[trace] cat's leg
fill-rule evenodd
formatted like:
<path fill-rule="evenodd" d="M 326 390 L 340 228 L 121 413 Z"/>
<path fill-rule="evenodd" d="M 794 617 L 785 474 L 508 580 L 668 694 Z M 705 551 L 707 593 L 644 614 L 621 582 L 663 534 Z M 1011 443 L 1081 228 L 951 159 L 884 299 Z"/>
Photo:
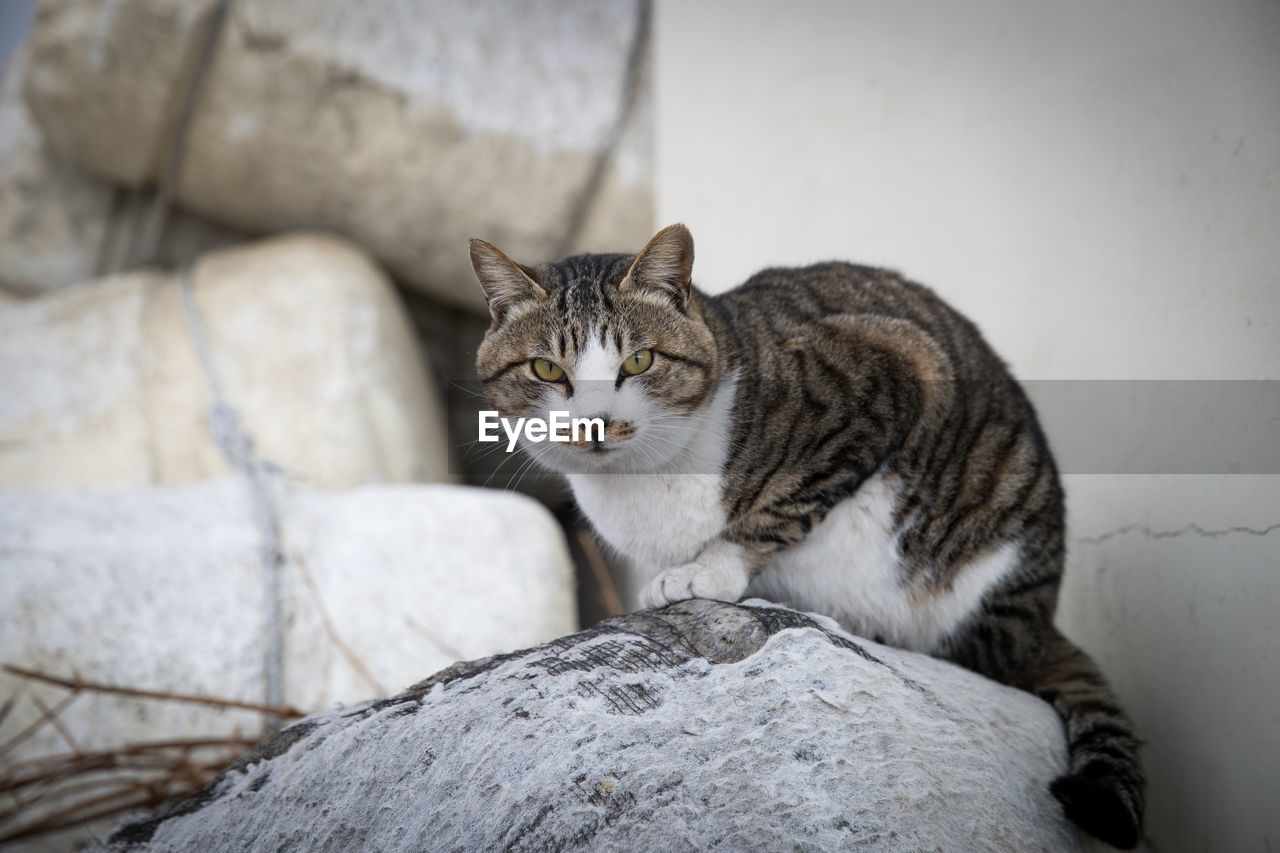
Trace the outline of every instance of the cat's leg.
<path fill-rule="evenodd" d="M 1050 786 L 1070 819 L 1091 834 L 1121 849 L 1133 848 L 1142 837 L 1145 781 L 1138 754 L 1140 743 L 1129 720 L 1094 662 L 1053 626 L 1046 611 L 1019 598 L 1017 588 L 992 596 L 984 605 L 981 617 L 953 636 L 937 654 L 1004 683 L 1032 692 L 1052 705 L 1063 720 L 1069 748 L 1068 772 Z"/>
<path fill-rule="evenodd" d="M 641 592 L 641 603 L 647 607 L 657 607 L 692 598 L 706 598 L 734 602 L 740 599 L 745 591 L 756 562 L 746 547 L 723 539 L 716 539 L 691 562 L 661 571 Z"/>

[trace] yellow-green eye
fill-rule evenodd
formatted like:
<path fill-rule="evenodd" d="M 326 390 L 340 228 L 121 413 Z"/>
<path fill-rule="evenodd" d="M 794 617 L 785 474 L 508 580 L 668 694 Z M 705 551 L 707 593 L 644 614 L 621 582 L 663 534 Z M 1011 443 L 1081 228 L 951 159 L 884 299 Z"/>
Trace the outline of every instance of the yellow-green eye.
<path fill-rule="evenodd" d="M 560 366 L 545 359 L 538 358 L 533 360 L 533 367 L 536 374 L 540 379 L 549 382 L 560 382 L 565 376 L 564 370 Z"/>
<path fill-rule="evenodd" d="M 650 367 L 653 357 L 652 351 L 648 349 L 643 349 L 634 353 L 625 360 L 622 365 L 622 371 L 628 375 L 637 375 L 644 372 Z"/>

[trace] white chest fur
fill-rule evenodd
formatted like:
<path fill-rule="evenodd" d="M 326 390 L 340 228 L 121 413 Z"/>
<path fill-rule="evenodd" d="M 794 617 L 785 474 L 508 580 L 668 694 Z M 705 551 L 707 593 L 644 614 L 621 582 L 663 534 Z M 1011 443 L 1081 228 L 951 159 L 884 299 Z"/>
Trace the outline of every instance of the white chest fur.
<path fill-rule="evenodd" d="M 630 559 L 641 585 L 663 569 L 689 562 L 725 528 L 726 520 L 722 505 L 721 473 L 727 458 L 735 380 L 730 378 L 722 382 L 708 406 L 683 428 L 695 431 L 686 447 L 671 463 L 672 473 L 603 475 L 597 474 L 568 474 L 568 478 L 580 508 L 607 543 Z"/>
<path fill-rule="evenodd" d="M 692 561 L 725 527 L 725 516 L 721 506 L 721 477 L 716 474 L 635 474 L 631 475 L 569 475 L 577 503 L 604 539 L 631 560 L 639 581 L 647 581 L 663 569 Z"/>
<path fill-rule="evenodd" d="M 904 581 L 899 544 L 900 532 L 892 525 L 898 487 L 892 478 L 879 473 L 866 481 L 854 496 L 837 505 L 804 541 L 782 553 L 750 585 L 747 593 L 828 615 L 858 634 L 880 637 L 892 645 L 929 652 L 975 612 L 986 590 L 1013 568 L 1019 554 L 1015 543 L 1002 544 L 962 567 L 946 590 L 929 590 Z"/>

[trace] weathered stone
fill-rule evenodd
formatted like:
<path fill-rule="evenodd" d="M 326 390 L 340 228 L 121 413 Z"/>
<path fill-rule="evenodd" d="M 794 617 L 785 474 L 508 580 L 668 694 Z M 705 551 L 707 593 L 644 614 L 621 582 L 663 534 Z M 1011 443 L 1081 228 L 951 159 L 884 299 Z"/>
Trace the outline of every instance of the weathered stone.
<path fill-rule="evenodd" d="M 28 39 L 30 61 L 24 85 L 27 103 L 59 155 L 99 175 L 138 189 L 153 181 L 181 108 L 179 96 L 194 69 L 200 41 L 208 28 L 216 0 L 41 0 Z"/>
<path fill-rule="evenodd" d="M 478 309 L 483 303 L 467 263 L 466 239 L 484 235 L 518 257 L 536 261 L 565 250 L 634 248 L 650 235 L 651 215 L 646 98 L 623 96 L 631 79 L 645 86 L 645 75 L 630 73 L 640 18 L 635 0 L 559 4 L 351 3 L 341 0 L 243 0 L 230 5 L 186 145 L 176 195 L 178 203 L 217 222 L 255 231 L 321 227 L 347 234 L 378 257 L 400 278 L 451 303 Z M 211 0 L 45 0 L 32 30 L 33 60 L 25 91 L 37 119 L 60 153 L 97 174 L 135 186 L 152 182 L 210 17 Z M 590 211 L 578 234 L 567 233 L 583 205 Z M 616 154 L 593 181 L 602 155 Z"/>
<path fill-rule="evenodd" d="M 32 121 L 18 91 L 24 54 L 20 50 L 8 63 L 0 80 L 0 288 L 29 294 L 94 277 L 98 255 L 106 233 L 113 191 L 108 184 L 60 161 L 49 148 Z"/>
<path fill-rule="evenodd" d="M 613 620 L 540 647 L 448 668 L 395 698 L 310 717 L 240 761 L 204 792 L 120 826 L 108 841 L 115 849 L 508 850 L 592 849 L 611 850 L 796 849 L 1063 851 L 1086 846 L 1047 789 L 1066 765 L 1061 724 L 1049 705 L 937 660 L 852 638 L 824 619 L 760 603 L 748 606 L 696 600 Z"/>
<path fill-rule="evenodd" d="M 151 193 L 133 193 L 87 173 L 56 156 L 33 122 L 19 90 L 26 54 L 21 50 L 8 63 L 0 82 L 0 289 L 30 296 L 96 278 L 104 271 L 124 268 L 139 260 L 141 233 L 152 202 Z M 170 212 L 156 261 L 171 265 L 186 265 L 204 251 L 242 241 L 242 236 L 175 210 Z"/>
<path fill-rule="evenodd" d="M 446 438 L 440 403 L 394 289 L 365 255 L 337 239 L 319 235 L 296 235 L 202 255 L 190 277 L 220 385 L 254 439 L 258 454 L 315 487 L 344 488 L 366 483 L 444 480 L 447 475 Z M 158 273 L 141 272 L 90 283 L 48 297 L 5 305 L 0 316 L 0 487 L 122 486 L 188 482 L 227 473 L 229 468 L 210 432 L 207 417 L 213 399 L 184 316 L 176 278 Z"/>
<path fill-rule="evenodd" d="M 282 489 L 284 700 L 309 712 L 400 691 L 426 673 L 463 658 L 493 654 L 551 639 L 577 629 L 573 573 L 559 525 L 532 499 L 492 490 L 436 485 L 371 487 L 340 493 Z M 189 486 L 93 492 L 0 492 L 0 661 L 56 675 L 139 688 L 263 702 L 267 588 L 249 496 L 241 478 Z M 133 742 L 185 738 L 218 738 L 261 731 L 257 714 L 87 692 L 64 710 L 59 721 L 82 750 L 114 749 Z M 0 723 L 0 744 L 39 718 L 38 699 L 52 708 L 67 691 L 0 674 L 0 698 L 17 700 Z M 15 761 L 68 751 L 57 730 L 48 727 L 0 759 L 0 773 Z M 0 815 L 0 834 L 15 827 Z"/>

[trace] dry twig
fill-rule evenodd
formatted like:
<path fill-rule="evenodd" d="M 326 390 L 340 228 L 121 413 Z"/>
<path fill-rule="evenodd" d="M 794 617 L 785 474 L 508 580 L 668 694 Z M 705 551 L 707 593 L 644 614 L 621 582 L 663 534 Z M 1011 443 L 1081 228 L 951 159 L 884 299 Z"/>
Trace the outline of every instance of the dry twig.
<path fill-rule="evenodd" d="M 79 694 L 79 690 L 75 690 L 64 698 L 53 708 L 44 710 L 39 718 L 12 738 L 0 745 L 0 758 L 1 758 L 49 722 L 51 718 L 62 712 Z"/>
<path fill-rule="evenodd" d="M 219 698 L 204 695 L 140 689 L 83 680 L 78 675 L 71 679 L 49 675 L 4 663 L 1 668 L 12 675 L 59 686 L 75 691 L 93 691 L 146 699 L 203 704 L 215 707 L 243 709 L 286 718 L 298 718 L 305 716 L 304 712 L 286 705 L 275 705 Z"/>
<path fill-rule="evenodd" d="M 602 601 L 609 616 L 618 616 L 625 613 L 618 591 L 596 542 L 590 531 L 580 526 L 575 533 L 587 561 L 599 586 Z"/>
<path fill-rule="evenodd" d="M 0 845 L 46 833 L 81 827 L 90 822 L 157 806 L 170 799 L 195 793 L 210 784 L 222 770 L 255 743 L 236 732 L 230 736 L 174 739 L 129 743 L 106 750 L 84 750 L 58 717 L 82 692 L 94 691 L 137 699 L 200 704 L 231 709 L 247 710 L 279 717 L 300 717 L 303 713 L 291 707 L 222 699 L 217 697 L 140 689 L 83 680 L 78 675 L 65 678 L 6 664 L 2 669 L 13 676 L 65 688 L 70 692 L 51 707 L 31 696 L 41 716 L 0 746 L 1 758 L 48 725 L 54 727 L 71 751 L 17 761 L 0 770 Z M 0 706 L 0 723 L 7 717 L 17 701 L 16 695 Z"/>
<path fill-rule="evenodd" d="M 360 676 L 375 692 L 380 699 L 389 696 L 388 692 L 377 680 L 362 660 L 341 637 L 331 619 L 306 561 L 299 555 L 294 555 L 291 562 L 298 567 L 302 579 L 312 599 L 325 631 L 331 642 Z"/>
<path fill-rule="evenodd" d="M 426 626 L 416 620 L 406 612 L 405 617 L 406 623 L 410 628 L 422 636 L 438 649 L 457 662 L 466 658 L 463 654 Z"/>

